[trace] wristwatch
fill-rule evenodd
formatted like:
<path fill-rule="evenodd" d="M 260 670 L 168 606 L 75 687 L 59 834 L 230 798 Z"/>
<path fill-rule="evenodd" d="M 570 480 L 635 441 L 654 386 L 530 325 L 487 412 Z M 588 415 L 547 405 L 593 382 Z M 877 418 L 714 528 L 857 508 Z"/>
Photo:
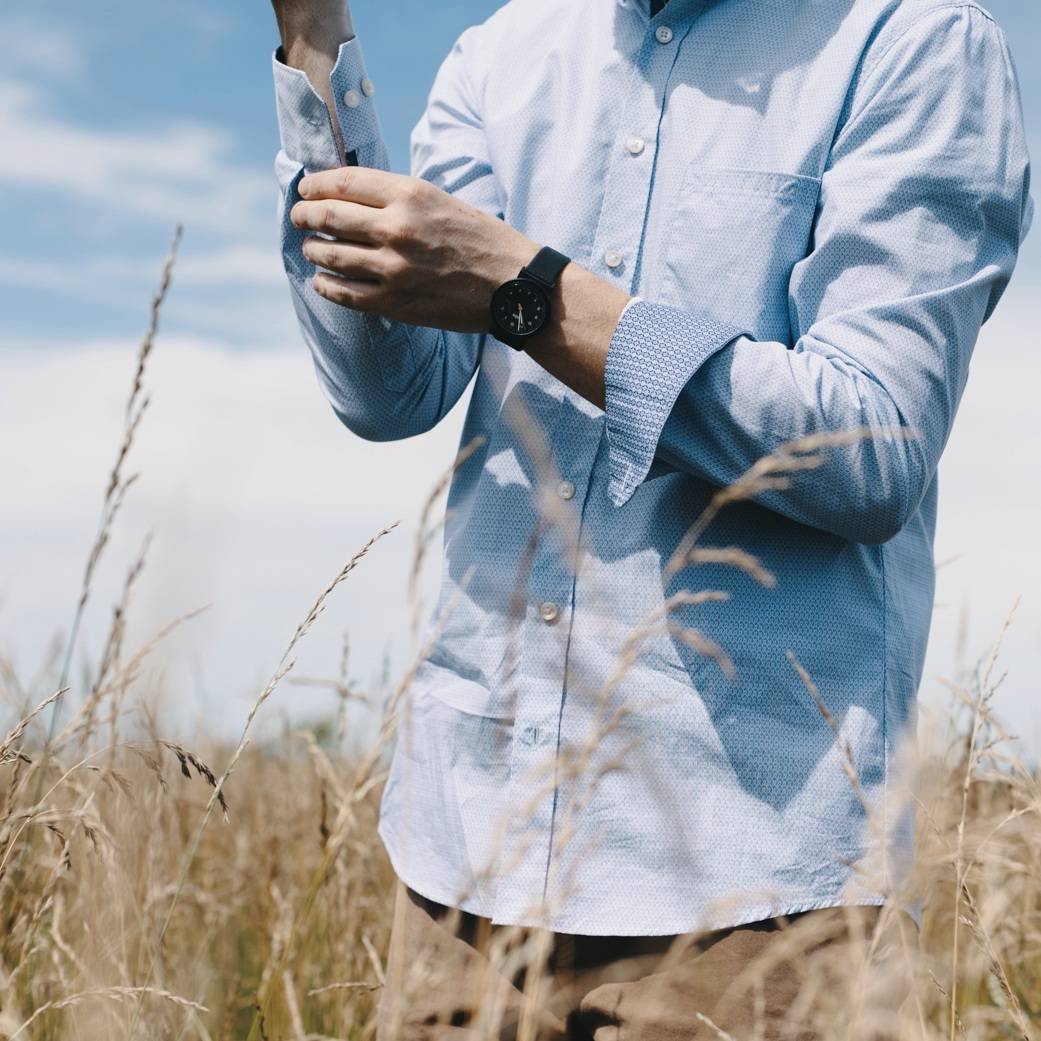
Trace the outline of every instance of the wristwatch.
<path fill-rule="evenodd" d="M 518 277 L 503 284 L 493 294 L 491 306 L 491 332 L 495 338 L 517 350 L 523 350 L 527 342 L 545 328 L 551 316 L 551 296 L 564 269 L 571 262 L 569 258 L 548 247 L 541 249 L 532 261 L 521 270 Z"/>

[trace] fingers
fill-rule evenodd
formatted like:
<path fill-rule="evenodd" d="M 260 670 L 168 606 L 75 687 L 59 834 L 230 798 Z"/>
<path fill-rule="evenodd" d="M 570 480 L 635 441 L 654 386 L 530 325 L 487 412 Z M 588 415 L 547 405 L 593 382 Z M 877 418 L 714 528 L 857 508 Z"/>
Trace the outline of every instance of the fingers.
<path fill-rule="evenodd" d="M 318 267 L 324 268 L 350 279 L 381 280 L 387 275 L 390 264 L 389 260 L 379 249 L 369 246 L 314 237 L 310 237 L 304 241 L 302 249 L 304 256 Z"/>
<path fill-rule="evenodd" d="M 298 189 L 302 199 L 335 199 L 359 203 L 366 206 L 381 208 L 389 205 L 408 189 L 414 179 L 402 175 L 371 168 L 350 166 L 334 170 L 317 172 L 306 176 L 299 183 Z"/>
<path fill-rule="evenodd" d="M 424 180 L 366 168 L 350 167 L 314 174 L 302 178 L 298 187 L 301 198 L 293 207 L 290 216 L 296 227 L 319 234 L 306 238 L 302 248 L 305 257 L 321 269 L 312 280 L 315 292 L 331 301 L 354 310 L 393 315 L 411 300 L 410 278 L 416 255 L 423 256 L 430 230 L 438 228 L 436 204 L 444 193 Z"/>
<path fill-rule="evenodd" d="M 381 240 L 380 227 L 381 210 L 351 202 L 335 200 L 298 201 L 289 213 L 293 224 L 300 229 L 324 233 L 346 241 L 375 244 Z"/>
<path fill-rule="evenodd" d="M 318 294 L 336 304 L 358 311 L 366 312 L 375 311 L 380 297 L 381 288 L 377 283 L 345 278 L 324 271 L 316 274 L 312 284 Z"/>

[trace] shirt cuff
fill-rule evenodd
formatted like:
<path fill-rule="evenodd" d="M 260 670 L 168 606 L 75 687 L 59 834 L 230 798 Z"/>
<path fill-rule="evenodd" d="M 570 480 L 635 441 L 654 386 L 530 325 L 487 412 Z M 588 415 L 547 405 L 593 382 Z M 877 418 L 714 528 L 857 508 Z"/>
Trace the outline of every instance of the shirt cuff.
<path fill-rule="evenodd" d="M 639 303 L 643 302 L 643 298 L 636 296 L 632 296 L 626 304 L 619 318 L 619 322 L 623 318 L 630 308 Z"/>
<path fill-rule="evenodd" d="M 609 495 L 615 507 L 627 503 L 652 467 L 663 428 L 684 387 L 707 359 L 743 334 L 741 330 L 702 312 L 687 312 L 638 299 L 631 302 L 623 312 L 609 346 L 606 364 L 606 424 L 610 466 Z"/>
<path fill-rule="evenodd" d="M 340 167 L 342 161 L 337 152 L 333 128 L 327 105 L 314 89 L 305 73 L 280 61 L 280 48 L 274 52 L 272 60 L 278 122 L 282 149 L 288 157 L 310 171 Z M 375 89 L 368 76 L 360 43 L 356 37 L 340 45 L 331 78 L 337 116 L 348 158 L 353 151 L 356 165 L 386 167 L 385 151 L 373 97 Z"/>

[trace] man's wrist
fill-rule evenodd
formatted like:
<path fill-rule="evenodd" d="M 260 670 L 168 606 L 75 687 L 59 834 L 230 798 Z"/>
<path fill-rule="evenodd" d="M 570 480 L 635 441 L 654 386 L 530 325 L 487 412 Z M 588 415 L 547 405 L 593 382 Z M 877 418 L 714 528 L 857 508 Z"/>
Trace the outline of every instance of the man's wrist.
<path fill-rule="evenodd" d="M 321 99 L 330 115 L 334 144 L 335 166 L 345 163 L 344 134 L 339 122 L 331 77 L 338 60 L 341 47 L 354 37 L 347 0 L 275 0 L 274 7 L 282 43 L 275 57 L 285 66 L 302 72 L 313 90 Z"/>
<path fill-rule="evenodd" d="M 489 270 L 490 279 L 487 298 L 489 302 L 486 330 L 499 341 L 518 350 L 524 350 L 526 342 L 538 336 L 513 336 L 511 330 L 499 324 L 494 317 L 494 302 L 496 293 L 506 285 L 524 277 L 529 266 L 540 254 L 543 247 L 521 235 L 508 225 L 502 224 L 504 239 L 502 249 L 496 251 L 495 260 Z M 546 292 L 552 311 L 553 301 L 556 296 L 556 287 L 550 289 L 538 280 L 532 279 L 533 283 L 537 281 L 542 291 Z"/>
<path fill-rule="evenodd" d="M 553 311 L 549 326 L 524 346 L 525 352 L 538 364 L 597 407 L 604 408 L 606 399 L 605 374 L 608 351 L 621 315 L 631 299 L 630 295 L 574 262 L 564 270 L 554 294 Z"/>
<path fill-rule="evenodd" d="M 277 20 L 282 43 L 281 56 L 285 63 L 297 68 L 306 68 L 318 56 L 335 63 L 341 45 L 355 37 L 349 10 L 343 0 L 330 10 L 316 11 L 314 4 L 289 5 L 277 11 Z"/>

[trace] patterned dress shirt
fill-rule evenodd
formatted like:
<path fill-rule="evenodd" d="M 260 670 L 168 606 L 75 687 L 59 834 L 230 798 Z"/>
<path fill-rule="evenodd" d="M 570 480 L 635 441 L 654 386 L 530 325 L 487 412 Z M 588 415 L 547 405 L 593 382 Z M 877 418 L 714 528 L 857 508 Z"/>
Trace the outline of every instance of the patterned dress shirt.
<path fill-rule="evenodd" d="M 673 934 L 849 902 L 879 903 L 896 893 L 912 851 L 912 822 L 896 765 L 913 725 L 932 607 L 937 474 L 981 327 L 1003 294 L 1029 221 L 1028 165 L 1015 75 L 1002 31 L 976 3 L 930 0 L 673 0 L 653 17 L 648 0 L 513 0 L 461 37 L 441 68 L 411 143 L 412 173 L 495 215 L 639 298 L 623 314 L 608 350 L 606 409 L 595 408 L 524 355 L 488 337 L 415 327 L 347 310 L 318 297 L 289 214 L 303 173 L 339 165 L 329 113 L 302 73 L 275 61 L 284 262 L 303 335 L 332 408 L 355 435 L 375 441 L 415 437 L 436 425 L 474 382 L 461 443 L 472 449 L 449 488 L 441 593 L 404 715 L 383 798 L 380 833 L 400 878 L 424 895 L 493 919 L 585 934 Z M 388 160 L 358 39 L 343 44 L 331 79 L 349 161 L 385 169 Z M 826 444 L 787 455 L 740 496 L 705 515 L 717 492 L 788 443 L 820 434 Z"/>

